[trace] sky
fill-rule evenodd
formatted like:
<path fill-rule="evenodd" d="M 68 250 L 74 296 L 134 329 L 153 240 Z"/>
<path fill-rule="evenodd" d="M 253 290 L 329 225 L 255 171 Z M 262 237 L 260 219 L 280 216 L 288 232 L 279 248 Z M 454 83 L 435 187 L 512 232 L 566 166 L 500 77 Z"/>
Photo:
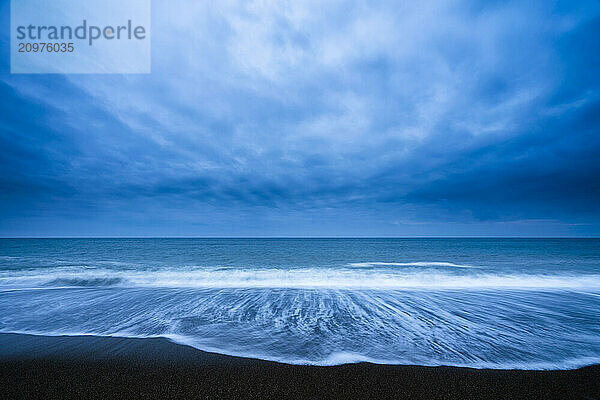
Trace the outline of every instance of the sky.
<path fill-rule="evenodd" d="M 151 74 L 33 75 L 10 73 L 9 1 L 3 0 L 0 7 L 0 236 L 593 236 L 600 236 L 600 1 L 579 1 L 218 1 L 152 0 Z"/>

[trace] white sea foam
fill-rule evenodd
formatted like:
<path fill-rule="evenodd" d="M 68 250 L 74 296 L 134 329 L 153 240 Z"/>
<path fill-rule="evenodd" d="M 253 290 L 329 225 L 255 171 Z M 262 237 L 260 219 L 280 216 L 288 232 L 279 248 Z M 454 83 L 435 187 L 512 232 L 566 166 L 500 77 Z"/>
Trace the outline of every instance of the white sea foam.
<path fill-rule="evenodd" d="M 449 262 L 442 262 L 432 261 L 430 262 L 365 262 L 349 263 L 348 266 L 359 267 L 389 266 L 412 267 L 442 267 L 465 268 L 476 268 L 475 266 L 463 264 L 457 264 Z"/>
<path fill-rule="evenodd" d="M 354 352 L 334 352 L 321 359 L 311 359 L 275 356 L 264 353 L 232 351 L 224 347 L 207 346 L 199 343 L 195 338 L 177 334 L 147 335 L 117 333 L 113 334 L 89 332 L 0 329 L 1 334 L 14 334 L 59 337 L 69 336 L 74 337 L 103 337 L 145 339 L 165 338 L 175 343 L 195 348 L 202 351 L 230 356 L 257 359 L 295 365 L 332 366 L 367 362 L 374 364 L 397 365 L 412 365 L 436 367 L 443 366 L 449 366 L 482 369 L 539 370 L 570 370 L 600 363 L 600 356 L 589 356 L 560 359 L 553 361 L 509 361 L 499 362 L 484 360 L 475 360 L 471 362 L 441 362 L 435 358 L 415 360 L 410 358 L 375 358 Z"/>
<path fill-rule="evenodd" d="M 531 369 L 574 368 L 598 362 L 597 311 L 600 300 L 581 289 L 571 290 L 580 278 L 529 276 L 539 286 L 533 290 L 455 290 L 451 291 L 433 290 L 344 290 L 276 290 L 245 280 L 255 286 L 240 286 L 239 276 L 228 288 L 213 275 L 210 285 L 188 282 L 184 285 L 182 276 L 176 277 L 177 286 L 165 286 L 165 281 L 147 281 L 147 276 L 129 274 L 128 281 L 114 282 L 113 287 L 88 276 L 93 283 L 101 283 L 100 287 L 72 286 L 67 290 L 48 285 L 46 290 L 28 291 L 27 287 L 0 295 L 0 331 L 52 335 L 88 335 L 130 337 L 162 337 L 206 351 L 297 364 L 332 365 L 358 362 L 427 365 L 450 365 L 481 368 L 514 368 Z M 523 286 L 523 276 L 469 276 L 468 279 L 479 279 L 477 288 L 500 280 L 515 279 Z M 561 288 L 570 285 L 566 291 L 537 290 L 542 282 L 546 290 L 550 284 Z M 52 275 L 45 282 L 65 284 Z M 194 275 L 194 271 L 187 271 L 187 278 Z"/>
<path fill-rule="evenodd" d="M 394 269 L 312 268 L 278 269 L 247 269 L 216 267 L 209 268 L 194 268 L 151 271 L 120 271 L 101 269 L 73 269 L 59 268 L 46 270 L 42 273 L 34 271 L 23 271 L 0 274 L 0 290 L 48 287 L 154 287 L 177 288 L 283 288 L 330 289 L 420 289 L 433 290 L 456 289 L 549 289 L 568 289 L 575 290 L 600 289 L 600 274 L 498 274 L 473 272 L 465 273 L 447 272 L 436 270 L 431 271 Z M 445 265 L 452 263 L 439 263 Z"/>

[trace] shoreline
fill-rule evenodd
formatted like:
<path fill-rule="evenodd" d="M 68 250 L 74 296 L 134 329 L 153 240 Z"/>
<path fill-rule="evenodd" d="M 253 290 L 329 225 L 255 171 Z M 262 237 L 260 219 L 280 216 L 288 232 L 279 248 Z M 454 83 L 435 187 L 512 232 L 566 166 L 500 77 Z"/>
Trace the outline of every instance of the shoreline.
<path fill-rule="evenodd" d="M 471 398 L 592 399 L 600 397 L 600 364 L 573 370 L 540 371 L 475 369 L 459 367 L 439 367 L 388 365 L 361 363 L 332 366 L 295 365 L 209 353 L 162 338 L 143 339 L 91 336 L 41 336 L 5 333 L 0 335 L 0 392 L 7 398 L 305 398 Z"/>

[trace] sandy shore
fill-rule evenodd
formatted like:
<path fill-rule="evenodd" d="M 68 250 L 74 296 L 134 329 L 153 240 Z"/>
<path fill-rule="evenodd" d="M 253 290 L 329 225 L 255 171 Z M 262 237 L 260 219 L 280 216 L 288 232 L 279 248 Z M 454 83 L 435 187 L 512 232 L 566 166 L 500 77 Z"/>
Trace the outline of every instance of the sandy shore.
<path fill-rule="evenodd" d="M 570 371 L 473 370 L 465 368 L 376 365 L 366 363 L 329 367 L 295 366 L 208 353 L 173 343 L 165 339 L 131 339 L 84 336 L 72 337 L 52 337 L 9 334 L 0 334 L 0 398 L 233 398 L 237 399 L 254 398 L 342 398 L 480 399 L 484 398 L 507 399 L 527 398 L 544 399 L 600 399 L 600 365 Z"/>

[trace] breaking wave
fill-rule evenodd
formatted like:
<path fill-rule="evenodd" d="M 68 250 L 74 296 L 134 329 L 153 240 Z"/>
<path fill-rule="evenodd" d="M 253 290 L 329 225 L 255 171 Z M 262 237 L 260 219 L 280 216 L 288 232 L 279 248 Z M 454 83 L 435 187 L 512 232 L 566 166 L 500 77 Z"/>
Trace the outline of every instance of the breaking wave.
<path fill-rule="evenodd" d="M 359 262 L 357 263 L 353 263 L 347 264 L 354 267 L 365 267 L 388 266 L 411 267 L 443 267 L 466 268 L 477 268 L 471 265 L 459 264 L 448 262 Z"/>
<path fill-rule="evenodd" d="M 357 269 L 344 267 L 335 269 L 317 268 L 271 269 L 208 268 L 194 267 L 194 268 L 148 271 L 93 269 L 79 269 L 69 270 L 64 268 L 45 270 L 43 274 L 36 271 L 0 274 L 0 290 L 33 287 L 104 287 L 113 286 L 136 287 L 195 288 L 252 288 L 343 289 L 428 289 L 432 290 L 457 289 L 561 289 L 600 289 L 600 274 L 524 274 L 460 273 L 435 270 L 427 271 L 416 271 L 388 268 Z M 457 266 L 454 263 L 394 263 L 398 265 Z M 391 265 L 388 263 L 369 263 L 369 265 L 378 267 Z"/>

